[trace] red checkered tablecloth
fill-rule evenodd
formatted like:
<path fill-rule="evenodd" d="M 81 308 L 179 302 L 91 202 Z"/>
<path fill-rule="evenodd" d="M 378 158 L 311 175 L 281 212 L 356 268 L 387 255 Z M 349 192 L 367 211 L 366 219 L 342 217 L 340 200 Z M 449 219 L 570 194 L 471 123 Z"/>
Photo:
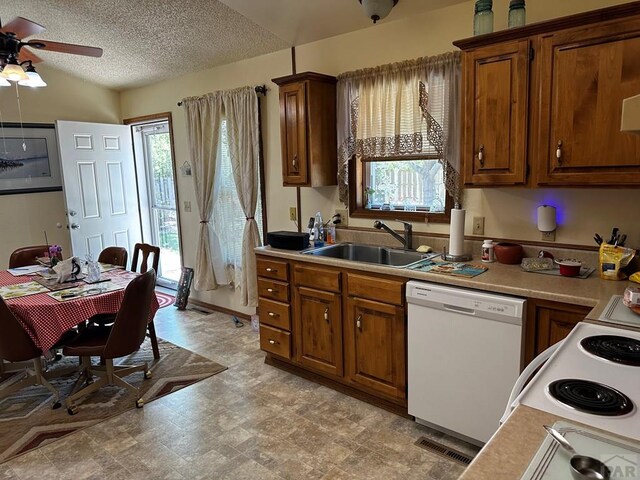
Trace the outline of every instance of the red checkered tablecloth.
<path fill-rule="evenodd" d="M 36 346 L 46 352 L 59 340 L 65 331 L 87 320 L 94 315 L 102 313 L 116 313 L 119 309 L 124 296 L 124 288 L 137 274 L 122 270 L 116 270 L 101 274 L 105 277 L 110 277 L 112 281 L 122 285 L 122 289 L 91 296 L 74 299 L 61 302 L 51 297 L 47 293 L 43 293 L 6 300 L 7 304 L 34 342 Z M 33 280 L 30 276 L 14 276 L 3 269 L 0 273 L 0 286 L 25 283 Z M 160 306 L 154 293 L 150 315 L 150 322 Z"/>

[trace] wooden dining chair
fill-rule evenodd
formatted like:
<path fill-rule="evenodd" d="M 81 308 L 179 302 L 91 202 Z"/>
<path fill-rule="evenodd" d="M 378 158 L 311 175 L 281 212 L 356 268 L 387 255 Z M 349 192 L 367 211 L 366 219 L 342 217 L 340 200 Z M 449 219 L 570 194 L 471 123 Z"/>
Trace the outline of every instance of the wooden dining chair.
<path fill-rule="evenodd" d="M 45 245 L 39 245 L 37 246 L 29 246 L 20 248 L 16 250 L 10 255 L 9 264 L 9 268 L 18 268 L 37 264 L 36 258 L 45 256 L 45 252 L 48 255 L 49 246 Z"/>
<path fill-rule="evenodd" d="M 43 371 L 41 357 L 43 353 L 34 343 L 2 298 L 0 296 L 0 332 L 0 358 L 10 362 L 31 362 L 31 368 L 24 368 L 25 378 L 0 389 L 0 398 L 4 398 L 26 387 L 37 385 L 41 385 L 48 389 L 54 396 L 52 408 L 56 409 L 61 406 L 58 392 L 48 380 Z"/>
<path fill-rule="evenodd" d="M 131 264 L 131 272 L 145 273 L 151 267 L 156 273 L 158 271 L 160 256 L 160 248 L 156 246 L 144 243 L 136 243 L 134 247 L 134 251 Z M 159 359 L 160 355 L 153 318 L 148 324 L 148 332 L 152 347 L 154 356 L 155 359 Z M 140 260 L 140 266 L 137 265 Z M 149 261 L 151 261 L 151 265 L 149 265 Z"/>
<path fill-rule="evenodd" d="M 126 249 L 122 247 L 111 246 L 102 250 L 98 257 L 98 262 L 103 263 L 119 266 L 125 268 L 127 263 L 128 257 L 128 253 Z"/>
<path fill-rule="evenodd" d="M 64 347 L 63 354 L 69 356 L 78 356 L 81 360 L 82 372 L 66 402 L 68 413 L 72 415 L 77 412 L 76 401 L 85 396 L 109 385 L 119 386 L 135 393 L 136 397 L 136 407 L 144 406 L 138 389 L 123 379 L 134 372 L 143 371 L 145 379 L 152 378 L 147 363 L 135 365 L 114 365 L 114 359 L 130 355 L 139 349 L 145 338 L 155 284 L 155 271 L 151 269 L 132 280 L 126 288 L 121 307 L 111 328 L 107 329 L 90 326 L 80 332 L 78 336 Z M 101 357 L 105 365 L 95 366 L 91 364 L 91 357 Z M 94 375 L 100 377 L 94 383 L 93 379 Z"/>

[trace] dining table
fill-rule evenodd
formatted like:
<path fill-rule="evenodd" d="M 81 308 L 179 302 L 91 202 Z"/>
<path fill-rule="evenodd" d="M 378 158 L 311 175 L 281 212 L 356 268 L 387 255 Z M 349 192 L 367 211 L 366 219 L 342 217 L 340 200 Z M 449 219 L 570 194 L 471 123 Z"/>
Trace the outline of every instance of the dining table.
<path fill-rule="evenodd" d="M 89 284 L 79 280 L 70 283 L 68 287 L 51 284 L 51 289 L 44 286 L 37 273 L 27 269 L 28 274 L 22 275 L 15 271 L 0 270 L 0 295 L 38 348 L 45 353 L 52 349 L 66 331 L 78 325 L 82 324 L 95 315 L 117 313 L 124 298 L 126 285 L 140 274 L 102 264 L 100 282 Z M 159 307 L 158 298 L 153 294 L 149 321 L 152 321 Z"/>

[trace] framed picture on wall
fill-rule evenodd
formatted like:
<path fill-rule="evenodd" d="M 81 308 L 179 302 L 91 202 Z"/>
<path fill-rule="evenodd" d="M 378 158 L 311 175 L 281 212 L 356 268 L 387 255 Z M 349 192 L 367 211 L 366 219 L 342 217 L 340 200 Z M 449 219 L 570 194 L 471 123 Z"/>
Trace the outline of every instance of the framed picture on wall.
<path fill-rule="evenodd" d="M 55 126 L 51 124 L 27 124 L 5 123 L 0 125 L 0 195 L 55 191 L 62 190 L 61 174 Z"/>

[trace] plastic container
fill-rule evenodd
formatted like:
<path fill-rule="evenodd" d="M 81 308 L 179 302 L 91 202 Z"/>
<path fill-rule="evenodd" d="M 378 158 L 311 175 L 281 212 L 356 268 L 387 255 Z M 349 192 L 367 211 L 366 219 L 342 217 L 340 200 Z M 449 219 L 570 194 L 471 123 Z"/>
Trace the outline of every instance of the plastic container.
<path fill-rule="evenodd" d="M 320 247 L 324 246 L 324 228 L 321 213 L 317 211 L 315 218 L 313 230 L 314 234 L 314 247 Z"/>
<path fill-rule="evenodd" d="M 583 263 L 578 260 L 570 259 L 565 259 L 557 260 L 556 258 L 555 263 L 559 264 L 560 274 L 563 276 L 571 277 L 579 275 Z"/>
<path fill-rule="evenodd" d="M 328 245 L 335 244 L 336 242 L 336 228 L 334 224 L 330 223 L 329 223 L 326 228 L 326 242 Z"/>
<path fill-rule="evenodd" d="M 492 10 L 492 0 L 477 0 L 475 6 L 474 24 L 473 28 L 474 32 L 474 36 L 492 33 L 494 28 L 494 16 Z"/>
<path fill-rule="evenodd" d="M 493 240 L 485 239 L 482 246 L 482 250 L 481 261 L 487 263 L 491 263 L 495 261 L 495 256 Z"/>
<path fill-rule="evenodd" d="M 508 27 L 513 28 L 524 26 L 526 23 L 526 17 L 525 0 L 511 0 L 509 8 Z"/>

